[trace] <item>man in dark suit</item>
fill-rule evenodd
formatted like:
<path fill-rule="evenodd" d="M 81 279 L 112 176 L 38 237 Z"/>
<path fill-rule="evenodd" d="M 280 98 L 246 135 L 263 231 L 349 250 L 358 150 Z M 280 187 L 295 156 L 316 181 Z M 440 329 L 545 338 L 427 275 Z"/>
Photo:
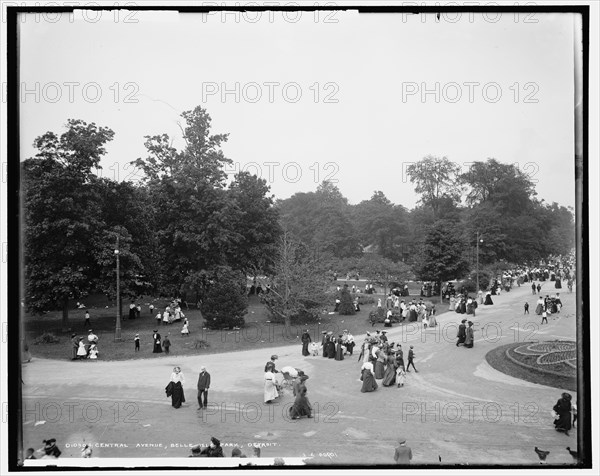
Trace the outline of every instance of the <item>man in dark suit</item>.
<path fill-rule="evenodd" d="M 412 451 L 410 447 L 406 446 L 406 440 L 402 438 L 399 441 L 399 446 L 395 450 L 394 461 L 395 459 L 396 464 L 401 465 L 409 465 L 412 458 Z"/>
<path fill-rule="evenodd" d="M 207 409 L 207 398 L 208 392 L 210 385 L 210 374 L 206 370 L 206 368 L 202 365 L 199 377 L 197 387 L 198 393 L 197 398 L 199 405 L 199 409 Z"/>

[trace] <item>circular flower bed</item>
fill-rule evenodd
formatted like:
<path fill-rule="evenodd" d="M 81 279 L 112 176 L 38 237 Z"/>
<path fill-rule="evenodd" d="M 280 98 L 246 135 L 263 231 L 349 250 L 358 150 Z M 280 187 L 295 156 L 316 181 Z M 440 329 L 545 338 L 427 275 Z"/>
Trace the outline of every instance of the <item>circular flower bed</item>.
<path fill-rule="evenodd" d="M 488 363 L 497 370 L 517 378 L 544 385 L 576 391 L 577 373 L 577 350 L 575 342 L 569 341 L 547 341 L 543 342 L 521 342 L 498 347 L 490 351 L 486 356 Z"/>

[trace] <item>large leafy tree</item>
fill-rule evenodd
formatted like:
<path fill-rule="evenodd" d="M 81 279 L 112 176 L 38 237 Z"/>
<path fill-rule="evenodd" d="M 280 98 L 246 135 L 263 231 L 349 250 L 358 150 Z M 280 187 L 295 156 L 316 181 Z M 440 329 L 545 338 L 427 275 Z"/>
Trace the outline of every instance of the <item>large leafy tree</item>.
<path fill-rule="evenodd" d="M 96 237 L 100 235 L 104 227 L 101 211 L 101 197 L 95 184 L 97 179 L 92 170 L 98 168 L 101 157 L 106 153 L 105 144 L 113 138 L 114 132 L 107 128 L 72 119 L 67 122 L 67 130 L 60 137 L 51 131 L 36 138 L 33 144 L 39 151 L 34 158 L 28 159 L 22 163 L 24 220 L 25 300 L 27 309 L 37 314 L 52 309 L 63 309 L 62 327 L 65 331 L 69 329 L 68 313 L 70 300 L 79 298 L 91 292 L 97 285 L 96 263 L 93 251 Z"/>
<path fill-rule="evenodd" d="M 466 200 L 469 205 L 488 203 L 494 204 L 499 213 L 521 214 L 531 208 L 531 197 L 536 195 L 534 185 L 527 175 L 520 171 L 518 167 L 513 164 L 504 164 L 490 157 L 485 163 L 480 161 L 472 163 L 469 170 L 460 176 L 460 180 L 468 189 Z"/>
<path fill-rule="evenodd" d="M 460 166 L 445 157 L 441 158 L 429 155 L 419 161 L 408 166 L 407 170 L 411 183 L 415 184 L 415 192 L 421 195 L 420 203 L 431 208 L 437 218 L 441 217 L 443 212 L 451 208 L 460 201 L 461 193 L 461 188 L 458 179 L 460 171 Z"/>
<path fill-rule="evenodd" d="M 379 254 L 395 261 L 402 259 L 403 250 L 411 242 L 407 210 L 399 205 L 395 205 L 380 191 L 376 191 L 371 198 L 354 206 L 352 211 L 357 235 L 363 247 L 374 246 Z"/>
<path fill-rule="evenodd" d="M 205 283 L 205 289 L 203 294 L 202 313 L 208 328 L 213 329 L 230 329 L 236 327 L 243 327 L 245 323 L 244 316 L 247 312 L 248 302 L 246 292 L 246 276 L 242 273 L 227 266 L 217 266 L 210 272 Z"/>
<path fill-rule="evenodd" d="M 365 253 L 358 263 L 357 266 L 360 271 L 362 276 L 383 286 L 384 290 L 384 294 L 386 294 L 392 282 L 402 282 L 411 278 L 413 274 L 410 267 L 404 263 L 400 262 L 395 262 L 389 259 L 374 253 Z"/>
<path fill-rule="evenodd" d="M 424 240 L 415 258 L 413 268 L 418 280 L 439 282 L 441 291 L 443 281 L 461 278 L 466 275 L 470 267 L 469 262 L 464 255 L 469 245 L 463 236 L 461 225 L 449 220 L 437 220 L 428 230 Z"/>
<path fill-rule="evenodd" d="M 237 199 L 249 183 L 249 179 L 242 178 L 237 187 L 237 193 L 230 193 L 225 187 L 226 176 L 223 167 L 232 162 L 222 153 L 221 146 L 227 139 L 227 134 L 210 135 L 211 118 L 201 106 L 181 114 L 186 124 L 182 128 L 185 147 L 181 152 L 172 147 L 170 139 L 167 135 L 148 137 L 145 144 L 149 155 L 133 162 L 145 172 L 144 182 L 148 188 L 155 212 L 157 246 L 162 266 L 160 271 L 161 291 L 167 294 L 184 296 L 189 291 L 201 292 L 200 284 L 206 272 L 216 266 L 226 265 L 231 257 L 238 256 L 237 249 L 245 240 L 237 225 L 243 222 L 244 211 L 239 208 Z"/>
<path fill-rule="evenodd" d="M 319 252 L 324 259 L 337 258 L 345 258 L 360 255 L 359 241 L 356 235 L 356 230 L 350 212 L 350 208 L 346 199 L 335 185 L 325 180 L 318 188 L 316 192 L 298 193 L 287 199 L 277 203 L 280 212 L 282 227 L 297 239 Z"/>
<path fill-rule="evenodd" d="M 322 263 L 311 250 L 308 246 L 292 238 L 288 232 L 284 232 L 279 241 L 271 284 L 270 291 L 263 295 L 263 301 L 271 313 L 275 321 L 282 321 L 289 330 L 293 321 L 300 319 L 304 321 L 317 319 L 323 304 L 327 299 L 327 290 L 329 283 Z"/>
<path fill-rule="evenodd" d="M 230 262 L 235 263 L 237 268 L 249 275 L 268 274 L 272 271 L 278 239 L 281 233 L 278 211 L 273 205 L 273 197 L 268 195 L 270 189 L 266 184 L 265 180 L 243 171 L 235 176 L 234 180 L 228 189 L 239 212 L 236 216 L 238 220 L 235 225 L 235 230 L 240 236 L 240 240 L 229 258 Z"/>

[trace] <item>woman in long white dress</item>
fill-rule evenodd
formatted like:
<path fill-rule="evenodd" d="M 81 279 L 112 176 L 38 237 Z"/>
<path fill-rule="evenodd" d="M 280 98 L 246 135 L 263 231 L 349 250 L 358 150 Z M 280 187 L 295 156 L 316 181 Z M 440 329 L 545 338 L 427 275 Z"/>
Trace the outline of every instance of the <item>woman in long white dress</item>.
<path fill-rule="evenodd" d="M 275 377 L 273 373 L 267 370 L 264 375 L 264 403 L 272 403 L 272 400 L 279 396 L 276 385 Z"/>

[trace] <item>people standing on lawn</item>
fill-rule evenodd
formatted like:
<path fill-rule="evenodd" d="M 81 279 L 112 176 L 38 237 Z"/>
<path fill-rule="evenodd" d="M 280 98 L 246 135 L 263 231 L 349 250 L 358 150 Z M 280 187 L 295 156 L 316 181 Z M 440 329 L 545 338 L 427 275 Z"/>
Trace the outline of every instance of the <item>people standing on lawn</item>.
<path fill-rule="evenodd" d="M 188 336 L 189 334 L 189 330 L 187 318 L 185 318 L 184 321 L 181 331 L 181 336 L 184 337 Z"/>
<path fill-rule="evenodd" d="M 162 319 L 163 325 L 167 325 L 170 324 L 170 312 L 168 307 L 167 307 L 164 312 L 162 316 Z"/>
<path fill-rule="evenodd" d="M 491 291 L 487 291 L 486 293 L 486 297 L 484 303 L 484 305 L 493 305 L 493 300 L 492 302 L 491 296 L 492 292 Z"/>
<path fill-rule="evenodd" d="M 77 356 L 78 359 L 85 359 L 87 355 L 87 353 L 85 345 L 83 338 L 80 338 L 78 343 Z"/>
<path fill-rule="evenodd" d="M 88 358 L 92 360 L 97 360 L 99 351 L 98 353 L 97 345 L 95 344 L 91 344 L 88 354 Z"/>
<path fill-rule="evenodd" d="M 534 295 L 536 294 L 536 287 L 535 283 L 532 282 L 531 287 L 533 296 Z"/>
<path fill-rule="evenodd" d="M 162 313 L 157 309 L 156 315 L 155 317 L 156 321 L 156 325 L 157 327 L 161 325 L 162 315 Z"/>
<path fill-rule="evenodd" d="M 530 303 L 526 302 L 524 304 L 524 314 L 529 314 L 529 304 Z"/>
<path fill-rule="evenodd" d="M 167 334 L 163 340 L 162 343 L 162 347 L 164 348 L 165 354 L 169 355 L 171 343 L 169 337 L 170 333 L 167 333 Z"/>
<path fill-rule="evenodd" d="M 537 288 L 538 295 L 541 291 L 541 285 L 542 284 L 538 283 L 536 288 Z"/>
<path fill-rule="evenodd" d="M 140 349 L 140 341 L 139 334 L 135 334 L 134 341 L 134 352 L 138 352 Z"/>
<path fill-rule="evenodd" d="M 309 348 L 309 344 L 310 344 L 312 340 L 308 331 L 308 329 L 305 329 L 301 337 L 302 347 L 302 355 L 304 356 L 308 356 L 310 355 Z"/>
<path fill-rule="evenodd" d="M 84 328 L 88 328 L 88 330 L 91 326 L 90 317 L 89 311 L 87 309 L 85 312 L 85 317 Z"/>
<path fill-rule="evenodd" d="M 161 340 L 161 336 L 155 328 L 153 335 L 153 353 L 162 353 Z"/>
<path fill-rule="evenodd" d="M 72 351 L 71 360 L 77 360 L 78 356 L 78 352 L 79 344 L 80 339 L 75 335 L 77 334 L 72 334 L 71 337 L 71 345 Z"/>

